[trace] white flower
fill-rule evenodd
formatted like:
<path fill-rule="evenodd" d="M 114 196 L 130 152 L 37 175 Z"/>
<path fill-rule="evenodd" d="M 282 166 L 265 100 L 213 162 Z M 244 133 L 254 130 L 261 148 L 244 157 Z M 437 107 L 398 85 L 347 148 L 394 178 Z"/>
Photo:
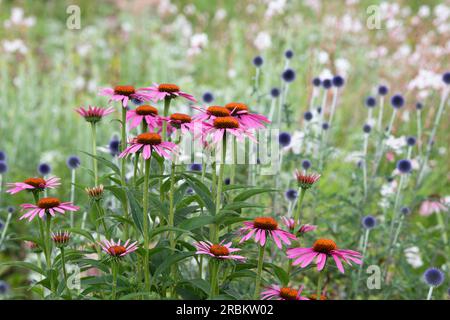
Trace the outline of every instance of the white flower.
<path fill-rule="evenodd" d="M 284 12 L 284 8 L 286 4 L 286 0 L 272 0 L 268 3 L 268 7 L 266 11 L 265 16 L 268 18 L 272 17 L 272 16 L 281 14 Z"/>
<path fill-rule="evenodd" d="M 418 11 L 418 15 L 423 18 L 429 16 L 431 12 L 430 7 L 426 5 L 422 5 L 422 7 L 421 5 Z"/>
<path fill-rule="evenodd" d="M 28 52 L 28 48 L 27 47 L 21 39 L 15 39 L 13 40 L 4 40 L 2 43 L 3 48 L 6 52 L 13 53 L 17 52 L 22 54 L 26 54 Z"/>
<path fill-rule="evenodd" d="M 344 77 L 348 75 L 348 71 L 350 70 L 351 66 L 350 62 L 346 59 L 342 58 L 339 58 L 335 60 L 335 65 L 338 73 Z"/>
<path fill-rule="evenodd" d="M 317 58 L 320 64 L 326 64 L 329 60 L 329 55 L 328 53 L 324 51 L 320 51 L 317 56 Z"/>
<path fill-rule="evenodd" d="M 257 49 L 261 51 L 271 47 L 272 44 L 271 37 L 267 32 L 263 31 L 262 31 L 258 33 L 254 41 L 254 44 Z"/>
<path fill-rule="evenodd" d="M 214 19 L 216 21 L 221 21 L 226 18 L 227 14 L 226 10 L 222 8 L 221 8 L 217 10 L 215 14 Z"/>
<path fill-rule="evenodd" d="M 230 79 L 232 79 L 236 77 L 237 73 L 235 69 L 229 69 L 227 74 Z"/>
<path fill-rule="evenodd" d="M 419 248 L 417 246 L 413 246 L 413 247 L 406 248 L 404 251 L 407 262 L 414 268 L 418 268 L 422 266 L 423 265 L 423 261 L 421 257 Z"/>
<path fill-rule="evenodd" d="M 402 151 L 402 150 L 406 145 L 406 140 L 404 136 L 398 137 L 400 138 L 396 138 L 392 135 L 388 137 L 388 138 L 385 142 L 386 146 L 391 149 L 395 152 L 398 153 Z"/>
<path fill-rule="evenodd" d="M 190 44 L 192 48 L 205 48 L 208 44 L 208 37 L 206 33 L 201 33 L 192 35 L 190 40 Z"/>

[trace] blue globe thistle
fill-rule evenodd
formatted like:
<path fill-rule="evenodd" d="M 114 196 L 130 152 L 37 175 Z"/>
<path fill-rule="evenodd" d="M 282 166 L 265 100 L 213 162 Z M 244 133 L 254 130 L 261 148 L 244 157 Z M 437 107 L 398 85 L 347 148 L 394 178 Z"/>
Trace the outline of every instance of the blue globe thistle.
<path fill-rule="evenodd" d="M 260 56 L 256 56 L 255 58 L 254 56 L 253 62 L 254 66 L 259 67 L 263 65 L 264 61 L 262 57 Z"/>
<path fill-rule="evenodd" d="M 110 141 L 108 146 L 110 153 L 112 156 L 116 156 L 120 154 L 120 149 L 119 151 L 120 145 L 120 141 L 117 137 L 113 137 Z"/>
<path fill-rule="evenodd" d="M 297 198 L 298 194 L 296 190 L 292 189 L 288 189 L 285 193 L 285 198 L 289 201 L 293 201 Z"/>
<path fill-rule="evenodd" d="M 378 88 L 378 94 L 384 96 L 388 93 L 388 89 L 387 86 L 383 85 L 380 85 Z"/>
<path fill-rule="evenodd" d="M 372 128 L 371 127 L 369 124 L 365 124 L 363 127 L 363 132 L 368 134 L 369 133 L 370 133 Z"/>
<path fill-rule="evenodd" d="M 287 59 L 291 59 L 293 57 L 294 53 L 291 49 L 287 49 L 289 50 L 286 50 L 284 54 Z"/>
<path fill-rule="evenodd" d="M 391 103 L 394 108 L 398 109 L 404 106 L 405 101 L 402 95 L 398 94 L 391 96 Z"/>
<path fill-rule="evenodd" d="M 2 161 L 0 161 L 0 174 L 3 174 L 7 172 L 8 170 L 8 164 L 7 166 L 6 162 Z"/>
<path fill-rule="evenodd" d="M 202 164 L 194 163 L 190 165 L 190 170 L 193 171 L 202 171 Z"/>
<path fill-rule="evenodd" d="M 38 165 L 38 170 L 39 174 L 44 176 L 50 174 L 52 169 L 50 165 L 46 163 L 42 163 Z"/>
<path fill-rule="evenodd" d="M 410 146 L 414 146 L 416 143 L 416 138 L 414 136 L 410 136 L 406 138 L 407 145 Z"/>
<path fill-rule="evenodd" d="M 430 286 L 436 287 L 441 285 L 444 282 L 445 276 L 443 272 L 437 268 L 429 268 L 424 272 L 423 277 L 425 282 Z"/>
<path fill-rule="evenodd" d="M 405 215 L 409 215 L 411 212 L 410 208 L 408 207 L 402 207 L 400 210 L 401 214 Z"/>
<path fill-rule="evenodd" d="M 210 92 L 205 92 L 202 97 L 202 99 L 204 102 L 209 104 L 210 103 L 214 101 L 214 97 L 212 93 Z"/>
<path fill-rule="evenodd" d="M 316 109 L 317 113 L 320 114 L 321 114 L 322 110 L 322 109 L 319 105 Z"/>
<path fill-rule="evenodd" d="M 281 146 L 285 147 L 289 145 L 291 141 L 291 136 L 290 134 L 286 132 L 283 132 L 279 134 L 279 142 Z"/>
<path fill-rule="evenodd" d="M 442 77 L 443 80 L 445 84 L 450 85 L 450 72 L 445 72 Z"/>
<path fill-rule="evenodd" d="M 132 103 L 136 106 L 142 105 L 144 102 L 145 101 L 136 98 L 132 98 L 134 99 L 131 99 Z"/>
<path fill-rule="evenodd" d="M 419 102 L 417 102 L 416 105 L 416 109 L 419 110 L 423 109 L 423 104 Z"/>
<path fill-rule="evenodd" d="M 273 98 L 277 98 L 280 94 L 280 90 L 277 88 L 275 87 L 271 89 L 270 94 L 272 97 Z"/>
<path fill-rule="evenodd" d="M 341 87 L 343 86 L 345 82 L 344 78 L 338 75 L 334 76 L 332 80 L 332 84 L 336 87 Z"/>
<path fill-rule="evenodd" d="M 296 77 L 296 74 L 294 70 L 289 68 L 289 69 L 284 70 L 282 74 L 282 78 L 285 82 L 289 82 L 287 83 L 294 81 Z"/>
<path fill-rule="evenodd" d="M 370 108 L 375 107 L 376 105 L 376 99 L 374 97 L 370 96 L 368 97 L 367 97 L 365 101 L 365 105 Z"/>
<path fill-rule="evenodd" d="M 231 181 L 231 179 L 229 178 L 225 178 L 224 181 L 225 186 L 226 185 L 230 185 Z"/>
<path fill-rule="evenodd" d="M 191 195 L 193 195 L 194 194 L 194 190 L 191 188 L 187 188 L 186 190 L 186 194 Z"/>
<path fill-rule="evenodd" d="M 410 160 L 406 159 L 402 159 L 397 162 L 397 169 L 402 173 L 410 173 L 412 169 L 412 165 Z"/>
<path fill-rule="evenodd" d="M 4 295 L 8 294 L 8 293 L 10 289 L 9 285 L 4 281 L 2 280 L 0 280 L 0 295 Z"/>
<path fill-rule="evenodd" d="M 4 223 L 0 218 L 0 232 L 4 227 Z"/>
<path fill-rule="evenodd" d="M 0 150 L 0 161 L 6 161 L 6 153 L 4 151 Z"/>
<path fill-rule="evenodd" d="M 329 124 L 326 122 L 325 121 L 322 125 L 322 129 L 324 130 L 328 130 L 329 128 Z"/>
<path fill-rule="evenodd" d="M 74 156 L 69 156 L 66 163 L 69 168 L 69 169 L 73 170 L 78 168 L 80 166 L 81 162 L 78 156 L 72 155 Z"/>
<path fill-rule="evenodd" d="M 308 170 L 311 166 L 311 162 L 307 159 L 306 159 L 302 161 L 301 165 L 304 170 Z"/>
<path fill-rule="evenodd" d="M 307 122 L 308 121 L 312 120 L 313 116 L 312 112 L 308 111 L 307 110 L 304 114 L 304 118 Z"/>
<path fill-rule="evenodd" d="M 319 79 L 321 78 L 316 78 L 318 77 L 314 78 L 312 81 L 312 83 L 315 87 L 319 87 L 322 83 L 323 82 Z"/>
<path fill-rule="evenodd" d="M 374 216 L 370 215 L 363 217 L 361 221 L 363 227 L 367 229 L 371 229 L 375 227 L 377 223 L 376 218 Z"/>
<path fill-rule="evenodd" d="M 11 206 L 8 206 L 7 208 L 7 212 L 10 213 L 14 213 L 15 211 L 15 207 Z"/>
<path fill-rule="evenodd" d="M 324 89 L 330 89 L 332 86 L 332 80 L 330 79 L 326 79 L 322 81 L 322 85 Z"/>

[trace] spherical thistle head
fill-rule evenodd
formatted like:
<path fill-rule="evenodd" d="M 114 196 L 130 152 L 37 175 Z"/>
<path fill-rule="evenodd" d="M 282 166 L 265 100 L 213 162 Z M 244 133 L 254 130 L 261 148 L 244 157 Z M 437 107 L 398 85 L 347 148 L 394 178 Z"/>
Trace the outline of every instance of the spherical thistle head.
<path fill-rule="evenodd" d="M 297 190 L 293 189 L 288 189 L 285 193 L 285 198 L 289 201 L 295 201 L 296 197 L 297 199 L 298 194 Z"/>
<path fill-rule="evenodd" d="M 328 130 L 329 128 L 329 124 L 326 122 L 325 121 L 322 125 L 322 129 L 324 130 Z"/>
<path fill-rule="evenodd" d="M 89 188 L 85 188 L 85 190 L 90 199 L 97 201 L 101 200 L 103 198 L 104 190 L 104 186 L 102 185 L 98 185 L 100 186 L 96 186 Z"/>
<path fill-rule="evenodd" d="M 13 206 L 8 206 L 7 208 L 7 212 L 12 214 L 13 213 L 15 212 L 15 207 Z"/>
<path fill-rule="evenodd" d="M 253 58 L 253 63 L 255 67 L 261 67 L 263 65 L 264 61 L 262 57 L 261 56 L 257 56 Z"/>
<path fill-rule="evenodd" d="M 230 185 L 231 183 L 231 179 L 229 178 L 225 178 L 224 181 L 225 186 L 226 185 Z"/>
<path fill-rule="evenodd" d="M 307 159 L 306 159 L 302 161 L 301 165 L 304 170 L 308 170 L 311 166 L 311 162 Z"/>
<path fill-rule="evenodd" d="M 49 164 L 45 163 L 42 163 L 38 165 L 38 170 L 39 174 L 44 176 L 50 174 L 51 172 L 51 166 Z"/>
<path fill-rule="evenodd" d="M 391 104 L 394 108 L 398 109 L 404 106 L 405 101 L 403 96 L 399 94 L 396 94 L 391 97 Z"/>
<path fill-rule="evenodd" d="M 316 109 L 317 113 L 320 114 L 321 114 L 322 110 L 322 107 L 321 106 L 317 106 Z"/>
<path fill-rule="evenodd" d="M 416 110 L 422 110 L 423 108 L 423 104 L 421 102 L 417 102 L 416 105 Z"/>
<path fill-rule="evenodd" d="M 332 82 L 333 86 L 338 87 L 338 88 L 343 86 L 345 82 L 344 78 L 342 76 L 338 75 L 337 75 L 333 77 Z"/>
<path fill-rule="evenodd" d="M 400 172 L 404 174 L 409 173 L 410 173 L 412 169 L 412 165 L 410 160 L 406 159 L 402 159 L 397 162 L 397 168 Z"/>
<path fill-rule="evenodd" d="M 313 117 L 313 116 L 312 112 L 308 111 L 307 110 L 304 114 L 304 119 L 307 121 L 311 121 Z"/>
<path fill-rule="evenodd" d="M 0 232 L 4 227 L 4 223 L 0 218 Z"/>
<path fill-rule="evenodd" d="M 230 116 L 226 116 L 228 117 L 223 117 L 215 118 L 213 122 L 214 127 L 217 129 L 235 129 L 239 128 L 239 124 L 238 120 Z"/>
<path fill-rule="evenodd" d="M 8 170 L 8 166 L 6 162 L 2 161 L 0 161 L 0 175 L 5 174 Z"/>
<path fill-rule="evenodd" d="M 377 223 L 376 218 L 373 216 L 370 215 L 363 217 L 361 221 L 362 225 L 365 229 L 371 229 L 375 227 Z"/>
<path fill-rule="evenodd" d="M 414 146 L 416 143 L 416 138 L 414 136 L 410 136 L 406 138 L 407 145 L 410 146 Z"/>
<path fill-rule="evenodd" d="M 280 90 L 277 88 L 275 87 L 271 89 L 270 94 L 272 98 L 276 98 L 280 96 Z"/>
<path fill-rule="evenodd" d="M 313 86 L 317 87 L 321 86 L 322 82 L 320 78 L 316 77 L 312 80 L 312 82 Z"/>
<path fill-rule="evenodd" d="M 117 137 L 113 137 L 110 141 L 108 146 L 110 154 L 113 156 L 118 156 L 116 155 L 120 154 L 120 141 Z"/>
<path fill-rule="evenodd" d="M 162 140 L 161 136 L 157 133 L 150 132 L 146 132 L 146 133 L 139 134 L 136 138 L 137 143 L 143 144 L 146 145 L 157 145 L 161 144 Z"/>
<path fill-rule="evenodd" d="M 279 135 L 279 142 L 281 146 L 286 147 L 290 145 L 291 141 L 291 135 L 289 133 L 285 132 L 281 132 Z"/>
<path fill-rule="evenodd" d="M 443 82 L 447 85 L 450 85 L 450 72 L 445 72 L 442 77 Z"/>
<path fill-rule="evenodd" d="M 323 88 L 328 90 L 329 89 L 332 87 L 332 80 L 330 79 L 326 79 L 322 81 L 322 84 Z"/>
<path fill-rule="evenodd" d="M 294 81 L 296 77 L 296 73 L 295 72 L 293 69 L 287 68 L 289 69 L 284 70 L 282 74 L 282 78 L 284 81 L 289 83 L 290 82 Z"/>
<path fill-rule="evenodd" d="M 0 161 L 6 161 L 6 153 L 4 151 L 0 150 Z"/>
<path fill-rule="evenodd" d="M 441 285 L 444 281 L 445 277 L 444 273 L 439 269 L 437 268 L 429 268 L 424 272 L 423 277 L 424 281 L 430 286 L 436 287 Z"/>
<path fill-rule="evenodd" d="M 81 162 L 79 158 L 79 157 L 72 155 L 73 156 L 69 156 L 66 162 L 67 166 L 72 170 L 76 169 L 80 166 Z"/>
<path fill-rule="evenodd" d="M 382 96 L 385 96 L 388 92 L 388 87 L 384 85 L 380 85 L 378 88 L 378 94 Z"/>
<path fill-rule="evenodd" d="M 372 108 L 376 106 L 376 99 L 374 97 L 370 96 L 368 97 L 367 97 L 365 101 L 365 105 L 370 108 Z"/>
<path fill-rule="evenodd" d="M 405 215 L 409 215 L 411 212 L 410 208 L 408 207 L 402 207 L 400 210 L 401 214 Z"/>
<path fill-rule="evenodd" d="M 190 170 L 193 171 L 202 171 L 202 164 L 194 163 L 190 165 Z"/>
<path fill-rule="evenodd" d="M 5 281 L 1 280 L 0 281 L 0 295 L 5 295 L 9 293 L 10 287 Z"/>
<path fill-rule="evenodd" d="M 363 132 L 367 134 L 368 134 L 370 133 L 372 128 L 371 127 L 369 124 L 365 124 L 363 127 Z"/>
<path fill-rule="evenodd" d="M 286 50 L 284 54 L 285 58 L 290 59 L 292 58 L 294 54 L 293 50 L 289 49 L 287 50 Z"/>
<path fill-rule="evenodd" d="M 214 101 L 214 97 L 212 93 L 210 92 L 205 92 L 202 96 L 202 98 L 203 102 L 208 103 L 208 104 L 213 102 Z"/>

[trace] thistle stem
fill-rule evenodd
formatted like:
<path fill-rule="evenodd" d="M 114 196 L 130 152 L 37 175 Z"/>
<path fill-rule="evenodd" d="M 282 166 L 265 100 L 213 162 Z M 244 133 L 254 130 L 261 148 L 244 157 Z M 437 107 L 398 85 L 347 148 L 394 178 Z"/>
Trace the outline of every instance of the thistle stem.
<path fill-rule="evenodd" d="M 12 213 L 10 212 L 7 217 L 0 239 L 0 250 L 2 249 L 3 243 L 6 236 L 7 231 L 9 226 L 12 215 Z"/>
<path fill-rule="evenodd" d="M 435 287 L 431 286 L 430 286 L 427 296 L 427 300 L 431 300 L 432 298 L 433 288 Z"/>
<path fill-rule="evenodd" d="M 71 172 L 71 185 L 70 198 L 70 202 L 73 203 L 75 202 L 75 190 L 76 176 L 75 169 L 72 169 Z M 74 212 L 71 212 L 70 217 L 70 225 L 72 229 L 74 226 Z"/>

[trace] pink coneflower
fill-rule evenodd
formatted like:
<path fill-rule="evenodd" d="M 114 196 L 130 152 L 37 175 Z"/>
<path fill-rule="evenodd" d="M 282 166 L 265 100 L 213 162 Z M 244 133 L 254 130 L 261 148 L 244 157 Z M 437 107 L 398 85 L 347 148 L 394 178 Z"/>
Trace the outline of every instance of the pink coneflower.
<path fill-rule="evenodd" d="M 288 287 L 281 287 L 278 285 L 272 285 L 268 287 L 267 287 L 265 291 L 261 292 L 261 297 L 264 301 L 269 299 L 274 300 L 309 300 L 308 298 L 301 296 L 301 291 L 302 293 L 304 285 L 300 286 L 298 290 Z"/>
<path fill-rule="evenodd" d="M 333 257 L 337 267 L 341 273 L 344 273 L 344 269 L 341 260 L 351 265 L 351 261 L 357 264 L 362 264 L 361 258 L 361 254 L 358 252 L 350 250 L 338 249 L 336 244 L 333 240 L 327 239 L 317 239 L 311 248 L 292 248 L 287 250 L 288 258 L 295 259 L 292 265 L 300 265 L 301 268 L 304 268 L 311 264 L 314 259 L 316 259 L 317 267 L 318 271 L 323 270 L 327 261 L 328 257 Z"/>
<path fill-rule="evenodd" d="M 259 243 L 262 247 L 266 244 L 266 239 L 269 235 L 274 240 L 278 248 L 282 249 L 282 242 L 290 246 L 292 240 L 296 239 L 295 235 L 292 234 L 278 228 L 278 224 L 274 218 L 268 217 L 257 217 L 253 221 L 248 221 L 244 222 L 245 226 L 240 229 L 242 233 L 249 232 L 240 240 L 240 244 L 241 243 L 248 240 L 253 236 L 255 236 L 255 242 Z"/>
<path fill-rule="evenodd" d="M 192 119 L 192 117 L 186 114 L 178 113 L 174 113 L 166 120 L 170 125 L 168 128 L 169 133 L 171 133 L 177 129 L 180 129 L 182 134 L 186 134 L 189 132 L 202 131 L 202 124 L 198 121 Z"/>
<path fill-rule="evenodd" d="M 125 243 L 121 245 L 121 241 L 120 239 L 117 243 L 112 239 L 109 241 L 105 239 L 101 242 L 99 242 L 99 244 L 105 253 L 106 253 L 112 257 L 116 258 L 120 258 L 124 256 L 133 252 L 138 249 L 137 245 L 137 241 L 130 244 L 130 239 L 128 239 Z"/>
<path fill-rule="evenodd" d="M 250 129 L 258 129 L 265 128 L 265 124 L 271 123 L 269 119 L 262 115 L 250 113 L 247 105 L 243 103 L 236 102 L 232 102 L 225 105 L 225 107 L 230 111 L 232 116 L 237 118 L 240 124 L 243 128 Z"/>
<path fill-rule="evenodd" d="M 193 106 L 193 108 L 201 112 L 201 113 L 194 116 L 193 118 L 200 121 L 206 121 L 210 119 L 214 120 L 215 118 L 220 117 L 224 117 L 231 116 L 231 112 L 226 108 L 221 106 L 209 106 L 209 107 L 205 109 L 201 107 Z"/>
<path fill-rule="evenodd" d="M 257 142 L 253 135 L 247 131 L 240 127 L 239 121 L 233 117 L 228 116 L 226 117 L 218 117 L 213 120 L 213 124 L 208 123 L 204 123 L 205 128 L 204 133 L 205 135 L 211 133 L 212 135 L 212 144 L 216 144 L 223 139 L 223 136 L 227 133 L 231 134 L 237 137 L 238 140 L 242 140 L 245 135 L 254 141 Z"/>
<path fill-rule="evenodd" d="M 129 99 L 135 99 L 141 101 L 148 101 L 151 97 L 149 93 L 145 92 L 143 88 L 136 89 L 132 86 L 126 85 L 122 85 L 112 88 L 103 88 L 100 90 L 99 95 L 104 96 L 110 96 L 110 101 L 121 101 L 124 108 L 128 106 Z"/>
<path fill-rule="evenodd" d="M 180 87 L 174 84 L 165 83 L 161 84 L 154 83 L 152 87 L 143 88 L 143 90 L 149 91 L 150 98 L 154 101 L 158 101 L 163 100 L 166 98 L 175 98 L 179 96 L 183 97 L 191 101 L 196 102 L 196 99 L 191 95 L 182 91 L 180 91 Z"/>
<path fill-rule="evenodd" d="M 300 226 L 296 232 L 294 232 L 294 228 L 295 229 L 297 224 L 295 222 L 293 218 L 290 218 L 282 217 L 282 219 L 284 223 L 292 233 L 299 235 L 312 231 L 316 230 L 317 228 L 317 226 L 316 225 L 312 225 L 306 224 Z"/>
<path fill-rule="evenodd" d="M 55 233 L 52 233 L 51 236 L 53 242 L 54 242 L 57 247 L 63 247 L 67 245 L 69 243 L 71 234 L 67 231 L 59 231 Z"/>
<path fill-rule="evenodd" d="M 49 179 L 37 178 L 29 178 L 22 182 L 10 183 L 6 184 L 11 188 L 7 192 L 11 194 L 15 194 L 21 191 L 26 190 L 35 192 L 38 191 L 42 191 L 46 189 L 46 188 L 53 189 L 61 184 L 60 182 L 60 178 L 56 177 L 50 177 Z"/>
<path fill-rule="evenodd" d="M 220 242 L 220 244 L 213 244 L 208 241 L 201 241 L 194 244 L 197 249 L 196 254 L 204 254 L 220 260 L 224 259 L 242 261 L 246 259 L 245 257 L 238 255 L 234 255 L 231 253 L 236 252 L 242 250 L 240 249 L 231 247 L 231 242 L 224 244 L 224 241 Z"/>
<path fill-rule="evenodd" d="M 428 216 L 432 214 L 433 213 L 437 213 L 444 212 L 448 210 L 448 208 L 445 203 L 445 199 L 441 199 L 439 195 L 431 195 L 428 199 L 422 202 L 419 211 L 420 215 L 424 216 Z"/>
<path fill-rule="evenodd" d="M 125 149 L 119 156 L 121 158 L 125 157 L 130 154 L 135 153 L 142 151 L 143 156 L 146 160 L 150 158 L 153 151 L 154 151 L 160 156 L 169 159 L 170 155 L 166 150 L 173 152 L 177 145 L 173 143 L 169 142 L 163 142 L 160 134 L 147 132 L 139 135 L 135 138 L 130 141 L 130 146 Z"/>
<path fill-rule="evenodd" d="M 314 173 L 309 174 L 300 172 L 301 171 L 296 170 L 295 175 L 299 187 L 303 189 L 307 189 L 311 188 L 313 184 L 314 184 L 318 181 L 321 176 L 320 174 Z"/>
<path fill-rule="evenodd" d="M 153 130 L 156 128 L 160 127 L 162 123 L 162 119 L 158 115 L 158 111 L 155 107 L 148 105 L 139 105 L 135 110 L 131 110 L 127 111 L 126 120 L 130 122 L 130 130 L 138 126 L 145 120 L 148 126 L 149 130 Z"/>
<path fill-rule="evenodd" d="M 112 107 L 105 108 L 93 106 L 88 105 L 90 106 L 86 109 L 84 107 L 80 107 L 74 110 L 78 113 L 83 117 L 84 117 L 87 122 L 95 123 L 100 121 L 103 117 L 108 115 L 114 112 L 114 108 Z"/>
<path fill-rule="evenodd" d="M 42 219 L 44 219 L 46 213 L 48 213 L 52 216 L 55 216 L 56 213 L 64 214 L 66 210 L 67 211 L 77 211 L 80 207 L 75 206 L 70 202 L 61 202 L 58 198 L 52 197 L 46 197 L 48 198 L 43 198 L 39 200 L 37 205 L 33 204 L 21 204 L 22 209 L 29 210 L 24 215 L 20 217 L 20 220 L 27 218 L 31 222 L 37 214 Z"/>

